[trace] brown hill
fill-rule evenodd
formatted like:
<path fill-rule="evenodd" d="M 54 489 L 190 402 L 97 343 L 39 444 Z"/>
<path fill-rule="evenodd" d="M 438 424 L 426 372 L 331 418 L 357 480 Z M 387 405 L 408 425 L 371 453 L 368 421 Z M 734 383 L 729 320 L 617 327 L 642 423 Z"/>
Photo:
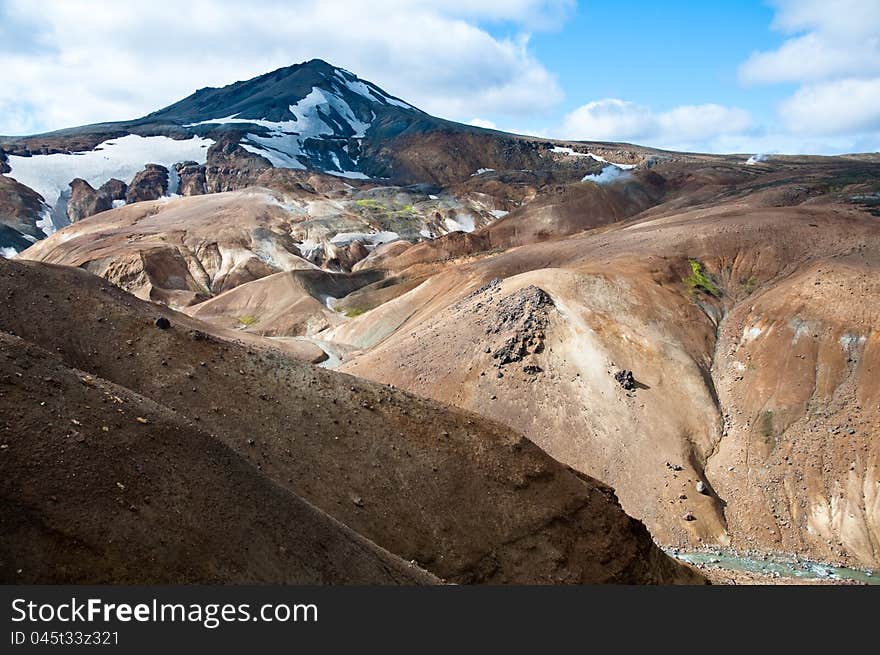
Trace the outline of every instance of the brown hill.
<path fill-rule="evenodd" d="M 0 544 L 0 581 L 6 584 L 147 584 L 179 583 L 394 584 L 435 583 L 436 579 L 372 544 L 300 498 L 272 482 L 238 454 L 176 412 L 103 379 L 69 367 L 58 358 L 25 341 L 0 332 L 0 424 L 3 442 L 0 457 L 0 526 L 4 536 Z"/>
<path fill-rule="evenodd" d="M 8 309 L 0 318 L 0 329 L 56 353 L 67 365 L 126 388 L 197 424 L 284 492 L 298 495 L 385 549 L 447 580 L 459 582 L 697 582 L 700 577 L 666 557 L 653 543 L 644 526 L 624 514 L 610 488 L 572 472 L 513 431 L 479 417 L 410 396 L 393 388 L 314 368 L 279 355 L 205 335 L 190 318 L 135 298 L 85 271 L 37 263 L 1 261 L 0 288 Z M 171 321 L 168 330 L 153 325 L 158 315 Z M 38 402 L 39 390 L 32 388 L 33 402 Z"/>
<path fill-rule="evenodd" d="M 759 186 L 752 175 L 726 180 L 729 199 L 704 203 L 701 194 L 677 196 L 635 219 L 572 236 L 440 265 L 417 287 L 321 336 L 362 349 L 343 362 L 343 369 L 466 408 L 518 428 L 556 458 L 615 487 L 626 510 L 644 520 L 660 543 L 683 547 L 706 543 L 798 552 L 809 556 L 874 566 L 880 561 L 880 515 L 877 510 L 878 395 L 871 378 L 877 291 L 869 282 L 880 264 L 880 226 L 875 218 L 828 194 L 827 182 L 842 174 L 837 165 L 785 183 L 791 172 L 775 170 Z M 777 325 L 772 335 L 751 340 L 742 336 L 747 315 L 753 323 Z M 792 347 L 793 331 L 806 324 L 821 341 L 802 353 L 809 340 Z M 613 376 L 627 370 L 634 374 L 633 389 L 624 389 Z M 423 276 L 426 269 L 412 264 L 397 274 Z M 831 284 L 815 284 L 813 271 L 821 270 Z M 550 299 L 533 307 L 534 288 Z"/>

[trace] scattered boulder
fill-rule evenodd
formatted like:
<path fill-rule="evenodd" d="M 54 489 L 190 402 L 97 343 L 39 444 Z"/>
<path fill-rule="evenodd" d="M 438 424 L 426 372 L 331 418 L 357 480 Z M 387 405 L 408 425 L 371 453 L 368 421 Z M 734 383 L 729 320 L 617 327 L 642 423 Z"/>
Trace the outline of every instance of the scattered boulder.
<path fill-rule="evenodd" d="M 156 164 L 147 164 L 144 170 L 138 173 L 132 181 L 127 191 L 125 199 L 127 203 L 156 200 L 168 194 L 169 172 L 166 167 Z"/>
<path fill-rule="evenodd" d="M 497 367 L 521 361 L 528 356 L 541 353 L 544 347 L 545 331 L 549 323 L 547 309 L 554 306 L 551 298 L 546 292 L 534 285 L 530 285 L 501 299 L 498 303 L 496 313 L 491 317 L 486 330 L 486 334 L 511 333 L 502 344 L 492 352 L 493 359 L 497 360 Z M 493 291 L 497 288 L 498 283 L 494 280 L 477 292 Z M 540 372 L 540 368 L 534 365 L 535 373 Z M 481 308 L 483 303 L 477 303 L 477 308 Z"/>
<path fill-rule="evenodd" d="M 683 515 L 682 519 L 689 522 L 697 520 L 696 519 L 696 518 L 691 512 L 687 512 Z"/>
<path fill-rule="evenodd" d="M 636 383 L 632 371 L 624 369 L 614 372 L 614 378 L 620 385 L 624 389 L 628 391 L 634 390 L 636 387 Z"/>
<path fill-rule="evenodd" d="M 483 285 L 468 295 L 466 299 L 470 299 L 480 295 L 488 291 L 496 291 L 502 282 L 501 278 L 496 277 L 491 280 L 487 283 Z"/>
<path fill-rule="evenodd" d="M 696 491 L 701 494 L 706 495 L 709 493 L 708 487 L 702 480 L 698 480 L 695 485 Z"/>

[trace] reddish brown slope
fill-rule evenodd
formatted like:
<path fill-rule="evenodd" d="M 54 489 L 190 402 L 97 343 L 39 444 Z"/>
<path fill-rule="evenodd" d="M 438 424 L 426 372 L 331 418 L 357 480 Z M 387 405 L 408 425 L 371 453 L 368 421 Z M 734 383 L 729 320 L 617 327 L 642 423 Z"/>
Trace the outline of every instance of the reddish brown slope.
<path fill-rule="evenodd" d="M 433 583 L 436 579 L 382 550 L 271 481 L 240 456 L 179 414 L 114 384 L 66 366 L 61 360 L 26 342 L 0 332 L 0 531 L 0 579 L 5 583 L 75 583 L 156 584 L 203 583 L 368 584 Z"/>
<path fill-rule="evenodd" d="M 820 457 L 854 466 L 852 474 L 830 465 L 816 475 L 822 481 L 793 487 L 776 474 L 765 475 L 763 459 L 744 467 L 739 460 L 746 432 L 732 432 L 724 419 L 737 405 L 717 390 L 713 372 L 726 363 L 732 337 L 716 338 L 719 322 L 728 313 L 747 312 L 757 291 L 779 287 L 773 319 L 781 324 L 829 305 L 822 288 L 807 284 L 798 291 L 800 310 L 783 282 L 808 267 L 860 253 L 867 272 L 880 268 L 880 225 L 875 218 L 843 205 L 813 202 L 791 207 L 765 207 L 763 197 L 754 203 L 743 197 L 681 213 L 657 215 L 568 239 L 531 245 L 449 268 L 411 291 L 324 335 L 365 349 L 344 363 L 342 369 L 464 407 L 519 428 L 556 458 L 615 486 L 626 510 L 644 519 L 660 542 L 685 546 L 708 542 L 794 549 L 811 556 L 833 556 L 870 566 L 877 563 L 876 465 L 873 458 L 878 432 L 872 414 L 864 414 L 858 447 L 869 448 L 859 456 L 824 442 Z M 787 404 L 768 395 L 781 377 L 784 392 L 817 376 L 819 386 L 841 375 L 842 333 L 857 334 L 855 357 L 873 342 L 872 319 L 858 319 L 861 304 L 877 305 L 877 289 L 852 281 L 839 288 L 862 289 L 838 298 L 827 347 L 839 355 L 813 375 L 814 362 L 786 359 L 784 340 L 769 347 L 778 357 L 753 373 L 748 387 L 756 394 L 743 411 L 751 430 L 764 402 Z M 538 330 L 544 334 L 540 353 L 527 347 L 523 357 L 499 370 L 496 352 L 525 328 L 498 318 L 521 290 L 532 286 L 545 291 L 552 301 Z M 830 425 L 846 426 L 844 406 L 829 389 L 815 399 Z M 692 277 L 691 258 L 713 279 L 721 297 L 689 287 L 685 280 Z M 802 518 L 812 512 L 818 517 L 767 521 L 762 515 L 781 516 L 778 503 L 803 505 Z M 864 379 L 857 385 L 860 408 L 876 406 L 875 386 Z M 631 369 L 641 386 L 627 393 L 611 376 L 619 369 Z M 713 463 L 728 443 L 736 475 Z M 766 510 L 736 509 L 732 503 L 748 494 Z M 806 476 L 812 460 L 805 456 L 792 460 L 794 474 Z M 495 277 L 505 282 L 464 299 Z M 796 431 L 789 438 L 805 443 Z"/>
<path fill-rule="evenodd" d="M 57 352 L 68 364 L 113 381 L 195 420 L 277 485 L 308 500 L 369 539 L 406 560 L 414 560 L 442 578 L 462 582 L 693 582 L 699 578 L 660 553 L 643 526 L 622 513 L 611 489 L 571 472 L 514 432 L 490 422 L 392 389 L 218 340 L 178 327 L 184 320 L 179 314 L 139 301 L 102 280 L 79 270 L 3 260 L 0 264 L 0 291 L 10 309 L 0 317 L 0 328 Z M 163 331 L 152 325 L 157 312 L 170 318 L 171 328 Z"/>

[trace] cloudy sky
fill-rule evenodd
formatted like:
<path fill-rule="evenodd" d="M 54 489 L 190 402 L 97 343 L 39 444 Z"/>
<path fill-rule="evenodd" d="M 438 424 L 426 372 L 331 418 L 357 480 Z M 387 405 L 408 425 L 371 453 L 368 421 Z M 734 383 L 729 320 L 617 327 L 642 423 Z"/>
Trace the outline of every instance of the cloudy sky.
<path fill-rule="evenodd" d="M 0 0 L 0 134 L 27 134 L 92 122 L 138 117 L 173 102 L 204 86 L 219 86 L 314 57 L 348 69 L 433 114 L 461 121 L 558 138 L 630 141 L 659 147 L 718 152 L 847 152 L 880 150 L 880 0 L 742 0 L 720 3 L 673 0 L 630 0 L 626 2 L 575 0 L 304 0 L 152 0 Z"/>

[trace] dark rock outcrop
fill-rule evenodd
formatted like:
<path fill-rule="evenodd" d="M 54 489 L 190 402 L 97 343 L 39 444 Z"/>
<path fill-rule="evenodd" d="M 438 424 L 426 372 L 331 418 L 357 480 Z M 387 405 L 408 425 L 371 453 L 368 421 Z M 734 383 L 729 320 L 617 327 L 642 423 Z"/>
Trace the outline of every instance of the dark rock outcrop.
<path fill-rule="evenodd" d="M 70 182 L 71 195 L 67 203 L 67 216 L 71 223 L 75 222 L 112 208 L 112 199 L 104 193 L 96 190 L 84 179 L 77 178 Z"/>
<path fill-rule="evenodd" d="M 354 265 L 368 256 L 369 251 L 363 243 L 359 241 L 355 241 L 343 247 L 333 247 L 332 245 L 327 248 L 321 248 L 319 252 L 316 252 L 316 262 L 323 267 L 335 270 L 351 270 Z"/>
<path fill-rule="evenodd" d="M 548 325 L 548 309 L 554 306 L 552 298 L 544 291 L 533 284 L 496 301 L 492 296 L 499 288 L 499 284 L 493 279 L 489 284 L 483 287 L 490 296 L 486 301 L 478 302 L 475 308 L 480 309 L 484 306 L 496 305 L 494 315 L 490 313 L 490 320 L 485 330 L 487 335 L 498 334 L 509 334 L 503 343 L 492 352 L 492 358 L 497 360 L 497 367 L 524 360 L 529 356 L 541 353 L 544 347 L 545 331 Z M 541 368 L 533 362 L 529 362 L 523 370 L 531 375 L 541 372 Z"/>
<path fill-rule="evenodd" d="M 236 142 L 229 140 L 215 142 L 208 150 L 205 168 L 205 175 L 206 189 L 209 194 L 234 190 L 252 185 L 262 171 L 272 168 L 272 164 L 262 156 L 250 152 Z"/>
<path fill-rule="evenodd" d="M 205 166 L 201 165 L 193 161 L 176 163 L 175 168 L 180 180 L 178 188 L 178 193 L 183 196 L 202 195 L 207 193 L 206 176 Z"/>
<path fill-rule="evenodd" d="M 131 203 L 143 201 L 155 200 L 168 194 L 169 172 L 166 167 L 156 164 L 147 164 L 144 170 L 138 173 L 132 181 L 126 193 L 126 202 Z"/>
<path fill-rule="evenodd" d="M 614 374 L 614 378 L 620 385 L 624 389 L 628 391 L 634 390 L 636 387 L 635 379 L 632 371 L 623 369 L 615 372 Z"/>
<path fill-rule="evenodd" d="M 121 200 L 125 200 L 128 188 L 125 182 L 116 178 L 112 178 L 103 184 L 98 190 L 99 192 L 104 194 L 112 201 Z"/>
<path fill-rule="evenodd" d="M 36 225 L 44 211 L 45 207 L 42 197 L 36 192 L 13 179 L 5 176 L 0 176 L 0 229 L 0 247 L 12 247 L 18 250 L 24 249 L 35 239 L 43 239 L 46 235 Z"/>

